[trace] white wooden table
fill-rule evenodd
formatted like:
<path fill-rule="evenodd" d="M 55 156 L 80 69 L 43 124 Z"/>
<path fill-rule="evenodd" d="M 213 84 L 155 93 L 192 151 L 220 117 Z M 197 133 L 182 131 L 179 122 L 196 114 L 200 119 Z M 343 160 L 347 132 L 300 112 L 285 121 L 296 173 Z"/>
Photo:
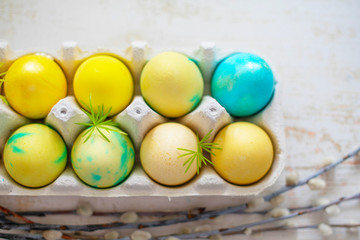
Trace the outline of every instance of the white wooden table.
<path fill-rule="evenodd" d="M 78 1 L 0 0 L 0 38 L 8 40 L 13 49 L 58 49 L 62 41 L 77 40 L 82 48 L 89 49 L 101 46 L 122 48 L 137 40 L 147 41 L 151 46 L 158 48 L 195 48 L 203 41 L 214 41 L 220 48 L 237 49 L 244 51 L 255 51 L 271 60 L 279 74 L 283 91 L 283 105 L 288 159 L 287 170 L 297 170 L 303 178 L 320 167 L 322 160 L 328 155 L 338 158 L 360 146 L 360 1 L 353 0 L 285 1 L 181 1 L 94 1 L 82 0 Z M 360 190 L 360 160 L 350 160 L 325 176 L 328 186 L 324 191 L 310 191 L 306 185 L 285 195 L 286 199 L 282 206 L 295 207 L 309 205 L 313 199 L 322 196 L 332 199 L 353 194 Z M 360 220 L 360 204 L 358 200 L 341 205 L 342 211 L 338 216 L 326 218 L 321 212 L 294 219 L 300 224 L 316 224 L 321 222 L 346 223 L 351 219 Z M 320 233 L 315 230 L 299 230 L 295 231 L 265 233 L 252 236 L 227 237 L 226 239 L 280 239 L 321 239 Z M 1 205 L 16 209 L 36 207 L 50 203 L 27 198 L 11 199 L 3 195 L 0 199 Z M 245 216 L 227 216 L 227 222 L 234 226 L 247 221 L 258 219 L 262 216 Z M 336 229 L 332 239 L 360 239 L 360 235 L 350 235 L 343 229 Z M 209 223 L 214 228 L 226 223 Z M 162 228 L 156 232 L 171 231 Z"/>

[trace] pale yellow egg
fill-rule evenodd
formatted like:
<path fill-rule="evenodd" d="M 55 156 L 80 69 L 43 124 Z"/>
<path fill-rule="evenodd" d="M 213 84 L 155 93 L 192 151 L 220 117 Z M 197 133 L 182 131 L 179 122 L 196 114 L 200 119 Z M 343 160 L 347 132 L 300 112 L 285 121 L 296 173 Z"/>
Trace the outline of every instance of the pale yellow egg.
<path fill-rule="evenodd" d="M 176 123 L 163 123 L 152 129 L 145 137 L 142 143 L 140 151 L 140 158 L 142 166 L 146 173 L 155 181 L 164 185 L 173 186 L 179 185 L 187 182 L 195 176 L 197 168 L 196 166 L 196 162 L 194 162 L 186 173 L 185 172 L 187 165 L 183 167 L 183 164 L 188 158 L 179 158 L 179 155 L 185 153 L 177 148 L 182 148 L 197 151 L 197 138 L 193 131 L 186 126 Z"/>
<path fill-rule="evenodd" d="M 24 56 L 16 60 L 10 67 L 5 77 L 4 90 L 6 98 L 12 108 L 22 115 L 29 118 L 36 119 L 44 118 L 50 111 L 53 106 L 60 100 L 66 96 L 67 90 L 67 82 L 64 73 L 57 63 L 48 57 L 33 54 Z"/>
<path fill-rule="evenodd" d="M 217 143 L 222 150 L 213 150 L 216 156 L 211 156 L 212 161 L 215 169 L 224 179 L 232 183 L 240 185 L 246 185 L 254 183 L 258 181 L 266 175 L 272 165 L 274 154 L 272 142 L 267 133 L 261 128 L 254 124 L 246 122 L 237 122 L 229 125 L 222 129 L 217 135 L 213 143 Z"/>
<path fill-rule="evenodd" d="M 174 52 L 164 52 L 152 58 L 145 66 L 142 72 L 140 82 L 141 92 L 146 102 L 156 111 L 164 116 L 172 118 L 183 116 L 193 110 L 199 103 L 202 97 L 204 84 L 201 73 L 196 64 L 189 58 L 182 54 Z"/>
<path fill-rule="evenodd" d="M 63 140 L 59 134 L 54 130 L 47 126 L 42 124 L 29 124 L 17 129 L 10 137 L 5 145 L 3 157 L 4 159 L 4 164 L 9 175 L 17 182 L 28 187 L 42 187 L 54 181 L 62 172 L 66 166 L 67 158 L 67 149 Z"/>
<path fill-rule="evenodd" d="M 130 102 L 133 96 L 134 86 L 132 76 L 125 64 L 115 57 L 104 55 L 98 55 L 89 58 L 82 63 L 77 70 L 74 76 L 73 86 L 76 99 L 82 107 L 88 111 L 90 111 L 90 95 L 94 112 L 97 113 L 99 108 L 103 105 L 106 112 L 111 109 L 109 116 L 115 115 L 126 108 Z"/>

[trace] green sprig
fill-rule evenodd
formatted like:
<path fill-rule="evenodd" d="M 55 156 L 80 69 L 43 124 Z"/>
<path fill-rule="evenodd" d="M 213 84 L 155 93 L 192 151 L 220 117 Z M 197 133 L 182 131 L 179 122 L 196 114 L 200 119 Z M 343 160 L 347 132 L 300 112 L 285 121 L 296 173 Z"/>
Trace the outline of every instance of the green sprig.
<path fill-rule="evenodd" d="M 6 75 L 7 72 L 2 72 L 4 73 L 0 73 L 0 89 L 2 87 L 3 83 L 4 81 L 5 83 L 5 79 L 1 78 Z M 1 62 L 0 62 L 0 68 L 5 64 Z"/>
<path fill-rule="evenodd" d="M 87 136 L 84 142 L 88 141 L 94 132 L 98 132 L 106 141 L 110 142 L 110 141 L 101 130 L 106 130 L 107 132 L 114 131 L 112 132 L 117 132 L 124 135 L 128 134 L 124 132 L 119 129 L 108 128 L 110 127 L 114 127 L 118 128 L 119 124 L 110 120 L 106 120 L 112 108 L 105 112 L 104 105 L 103 103 L 101 107 L 99 106 L 98 105 L 98 110 L 96 114 L 94 110 L 91 101 L 92 103 L 91 94 L 90 96 L 90 104 L 89 108 L 86 104 L 82 103 L 89 109 L 90 109 L 90 114 L 89 112 L 82 108 L 81 109 L 89 118 L 91 121 L 91 123 L 76 123 L 76 124 L 85 126 L 89 127 L 83 134 L 84 137 Z"/>
<path fill-rule="evenodd" d="M 188 170 L 195 160 L 196 162 L 197 170 L 197 174 L 199 174 L 199 171 L 202 166 L 202 164 L 207 165 L 207 163 L 214 165 L 212 162 L 203 155 L 203 151 L 205 151 L 209 153 L 214 156 L 216 155 L 211 151 L 214 150 L 221 150 L 223 149 L 217 146 L 220 144 L 214 143 L 207 143 L 205 142 L 209 139 L 211 132 L 214 130 L 210 130 L 200 141 L 197 133 L 197 151 L 192 150 L 183 148 L 177 148 L 178 150 L 186 152 L 182 154 L 177 157 L 180 158 L 188 156 L 188 159 L 183 163 L 183 167 L 187 165 L 184 175 Z"/>
<path fill-rule="evenodd" d="M 2 77 L 5 76 L 7 72 L 2 72 L 4 73 L 0 73 L 0 91 L 1 93 L 1 88 L 3 84 L 5 81 L 6 80 Z M 0 94 L 0 99 L 4 100 L 2 101 L 5 102 L 8 106 L 9 104 L 5 96 L 1 95 Z M 0 68 L 5 64 L 0 62 Z"/>
<path fill-rule="evenodd" d="M 9 105 L 9 104 L 5 96 L 1 95 L 0 94 L 0 99 L 2 99 L 5 104 Z"/>

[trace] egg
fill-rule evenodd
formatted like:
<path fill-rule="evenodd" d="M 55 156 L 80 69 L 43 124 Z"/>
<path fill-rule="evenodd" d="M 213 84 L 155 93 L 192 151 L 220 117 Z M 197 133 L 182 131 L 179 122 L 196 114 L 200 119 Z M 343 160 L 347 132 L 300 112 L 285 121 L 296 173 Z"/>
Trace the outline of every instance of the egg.
<path fill-rule="evenodd" d="M 106 111 L 110 111 L 109 116 L 115 115 L 126 108 L 130 102 L 133 96 L 134 86 L 132 76 L 125 64 L 115 57 L 104 55 L 98 55 L 89 58 L 82 63 L 76 71 L 73 82 L 74 93 L 77 100 L 82 107 L 88 111 L 90 111 L 89 107 L 90 99 L 96 114 L 99 106 L 101 108 L 103 104 Z"/>
<path fill-rule="evenodd" d="M 135 159 L 134 147 L 129 137 L 118 132 L 112 131 L 101 130 L 105 136 L 109 139 L 110 143 L 96 130 L 85 143 L 86 137 L 83 133 L 78 136 L 73 145 L 71 155 L 71 160 L 72 166 L 76 174 L 82 181 L 91 186 L 97 188 L 106 188 L 114 186 L 121 182 L 131 173 Z M 107 126 L 107 128 L 118 130 L 116 127 Z"/>
<path fill-rule="evenodd" d="M 253 184 L 263 178 L 268 172 L 272 165 L 274 154 L 272 142 L 267 133 L 261 128 L 254 124 L 247 122 L 237 122 L 228 125 L 219 132 L 215 138 L 214 143 L 217 143 L 222 150 L 212 150 L 215 155 L 210 157 L 218 174 L 226 180 L 234 184 L 243 185 Z"/>
<path fill-rule="evenodd" d="M 232 115 L 238 117 L 250 116 L 262 110 L 269 102 L 273 96 L 275 83 L 272 71 L 268 64 L 261 58 L 253 54 L 247 53 L 237 53 L 228 57 L 219 63 L 212 77 L 211 88 L 212 96 Z"/>
<path fill-rule="evenodd" d="M 30 54 L 19 58 L 11 65 L 5 77 L 4 90 L 6 98 L 11 107 L 23 116 L 34 119 L 40 119 L 46 117 L 54 105 L 60 100 L 66 96 L 67 92 L 67 82 L 63 71 L 55 61 L 45 56 L 40 55 Z"/>
<path fill-rule="evenodd" d="M 145 66 L 141 74 L 140 85 L 142 95 L 150 107 L 165 117 L 174 118 L 182 116 L 192 111 L 199 103 L 202 97 L 204 84 L 201 73 L 196 64 L 189 58 L 182 54 L 174 52 L 164 52 L 152 58 Z"/>
<path fill-rule="evenodd" d="M 187 166 L 183 166 L 183 165 L 187 158 L 179 158 L 180 155 L 185 153 L 176 148 L 182 148 L 197 151 L 197 138 L 193 131 L 187 127 L 178 123 L 168 122 L 170 123 L 164 123 L 157 126 L 148 132 L 143 141 L 140 150 L 140 158 L 143 169 L 153 180 L 163 185 L 174 186 L 186 183 L 195 176 L 197 168 L 195 161 L 186 173 L 185 172 Z"/>
<path fill-rule="evenodd" d="M 63 140 L 59 134 L 56 131 L 45 125 L 36 123 L 23 126 L 15 131 L 6 142 L 3 155 L 4 163 L 6 170 L 13 179 L 20 184 L 29 187 L 41 187 L 49 184 L 55 180 L 62 172 L 66 166 L 67 158 L 67 149 Z"/>

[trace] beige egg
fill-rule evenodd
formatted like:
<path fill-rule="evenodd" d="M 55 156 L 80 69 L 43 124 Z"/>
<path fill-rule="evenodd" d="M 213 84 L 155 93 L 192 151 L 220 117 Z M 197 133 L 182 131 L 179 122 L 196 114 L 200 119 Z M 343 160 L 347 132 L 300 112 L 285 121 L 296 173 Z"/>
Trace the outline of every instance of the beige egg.
<path fill-rule="evenodd" d="M 184 162 L 189 158 L 187 156 L 179 158 L 179 156 L 185 152 L 177 149 L 182 148 L 197 151 L 197 138 L 193 131 L 187 127 L 178 123 L 169 123 L 161 124 L 151 130 L 145 137 L 141 145 L 140 154 L 141 163 L 146 173 L 155 181 L 164 185 L 174 186 L 186 183 L 194 177 L 197 169 L 195 160 L 186 173 L 185 172 L 187 165 L 183 166 Z"/>

